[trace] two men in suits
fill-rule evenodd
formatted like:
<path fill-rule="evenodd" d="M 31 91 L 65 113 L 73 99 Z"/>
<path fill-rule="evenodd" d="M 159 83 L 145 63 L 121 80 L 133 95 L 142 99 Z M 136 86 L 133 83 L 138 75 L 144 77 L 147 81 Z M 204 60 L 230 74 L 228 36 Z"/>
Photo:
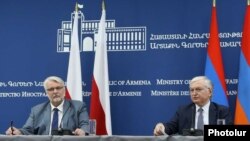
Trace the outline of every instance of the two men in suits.
<path fill-rule="evenodd" d="M 52 131 L 52 121 L 54 113 L 54 108 L 57 108 L 58 114 L 57 113 L 58 118 L 57 123 L 58 129 L 67 129 L 71 131 L 73 135 L 83 136 L 89 132 L 89 118 L 86 105 L 84 102 L 72 100 L 66 100 L 65 98 L 66 90 L 64 82 L 62 79 L 56 76 L 51 76 L 46 78 L 44 82 L 44 89 L 47 94 L 49 101 L 39 104 L 33 107 L 29 116 L 25 124 L 22 128 L 18 129 L 15 127 L 10 127 L 6 132 L 7 135 L 50 135 Z"/>
<path fill-rule="evenodd" d="M 165 123 L 158 123 L 155 127 L 153 132 L 155 136 L 166 134 L 170 135 L 175 134 L 183 134 L 183 130 L 186 129 L 199 129 L 198 121 L 199 115 L 199 109 L 203 110 L 202 111 L 202 124 L 205 125 L 216 125 L 217 123 L 217 119 L 223 119 L 225 120 L 225 124 L 233 124 L 233 119 L 228 107 L 221 105 L 218 104 L 210 101 L 211 98 L 213 93 L 213 85 L 210 79 L 209 79 L 205 76 L 197 76 L 192 79 L 189 86 L 192 103 L 184 106 L 179 107 L 172 119 L 169 122 Z"/>

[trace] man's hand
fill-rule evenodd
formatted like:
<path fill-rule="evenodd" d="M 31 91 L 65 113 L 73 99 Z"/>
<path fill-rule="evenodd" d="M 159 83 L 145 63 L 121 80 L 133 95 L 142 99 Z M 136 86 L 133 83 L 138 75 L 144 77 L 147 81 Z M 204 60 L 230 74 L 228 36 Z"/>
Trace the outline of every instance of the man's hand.
<path fill-rule="evenodd" d="M 165 130 L 165 125 L 164 127 L 163 123 L 158 123 L 155 127 L 154 132 L 154 136 L 166 135 Z"/>
<path fill-rule="evenodd" d="M 18 129 L 14 127 L 10 127 L 6 130 L 5 134 L 6 132 L 6 135 L 22 135 L 21 131 Z"/>
<path fill-rule="evenodd" d="M 77 135 L 78 136 L 85 136 L 85 131 L 79 128 L 77 128 L 74 132 L 73 130 L 73 134 Z"/>

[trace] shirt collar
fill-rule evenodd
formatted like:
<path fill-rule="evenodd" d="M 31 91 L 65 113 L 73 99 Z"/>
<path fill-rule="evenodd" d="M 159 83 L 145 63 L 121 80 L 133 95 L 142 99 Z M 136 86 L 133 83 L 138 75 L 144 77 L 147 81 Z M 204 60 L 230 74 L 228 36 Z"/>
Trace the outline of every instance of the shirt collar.
<path fill-rule="evenodd" d="M 208 111 L 209 110 L 210 102 L 209 100 L 203 107 L 201 107 L 203 109 L 203 111 Z M 199 106 L 195 104 L 196 108 L 196 112 L 198 112 L 198 110 L 200 107 L 201 106 Z"/>
<path fill-rule="evenodd" d="M 51 106 L 51 110 L 52 112 L 54 108 L 59 108 L 57 109 L 62 112 L 63 110 L 64 99 L 61 104 L 57 107 L 56 107 L 52 104 L 50 104 Z"/>

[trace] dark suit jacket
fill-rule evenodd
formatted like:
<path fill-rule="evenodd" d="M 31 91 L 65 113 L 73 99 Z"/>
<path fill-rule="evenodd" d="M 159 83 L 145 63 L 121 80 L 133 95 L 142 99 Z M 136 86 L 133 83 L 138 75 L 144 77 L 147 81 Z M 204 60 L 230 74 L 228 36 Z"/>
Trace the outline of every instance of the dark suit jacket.
<path fill-rule="evenodd" d="M 196 104 L 192 103 L 191 104 L 184 106 L 179 107 L 179 108 L 172 119 L 169 122 L 165 123 L 164 124 L 165 128 L 165 132 L 169 135 L 174 134 L 182 134 L 184 128 L 185 129 L 190 129 L 195 127 L 195 105 Z M 216 125 L 217 123 L 217 119 L 224 119 L 226 120 L 226 124 L 230 125 L 233 124 L 233 119 L 231 115 L 228 107 L 211 102 L 210 104 L 209 111 L 209 124 L 212 125 Z"/>
<path fill-rule="evenodd" d="M 68 129 L 72 131 L 73 131 L 77 128 L 82 128 L 85 132 L 89 133 L 89 118 L 87 110 L 86 104 L 83 102 L 71 100 L 66 100 L 64 101 L 63 110 L 63 115 L 61 125 L 63 129 Z M 29 116 L 24 126 L 19 130 L 25 135 L 29 135 L 33 134 L 38 135 L 49 135 L 51 118 L 51 106 L 49 101 L 44 103 L 43 103 L 33 107 Z"/>

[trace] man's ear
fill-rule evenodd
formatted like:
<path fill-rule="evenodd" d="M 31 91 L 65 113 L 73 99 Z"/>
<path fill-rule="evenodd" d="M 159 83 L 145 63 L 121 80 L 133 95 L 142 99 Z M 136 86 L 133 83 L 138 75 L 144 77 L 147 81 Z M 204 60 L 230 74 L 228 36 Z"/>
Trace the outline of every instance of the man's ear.
<path fill-rule="evenodd" d="M 209 88 L 208 89 L 210 93 L 210 98 L 212 95 L 212 90 L 213 89 Z"/>

